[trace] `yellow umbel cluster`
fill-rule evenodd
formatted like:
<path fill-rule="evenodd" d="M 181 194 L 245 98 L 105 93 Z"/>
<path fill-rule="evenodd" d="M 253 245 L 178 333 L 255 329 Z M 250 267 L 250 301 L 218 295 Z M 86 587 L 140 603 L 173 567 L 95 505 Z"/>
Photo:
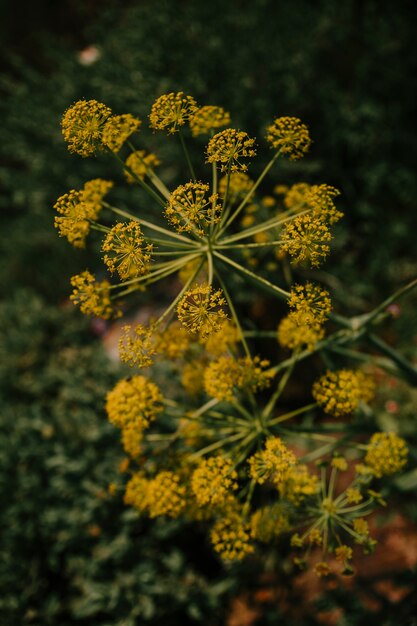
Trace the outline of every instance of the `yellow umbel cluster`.
<path fill-rule="evenodd" d="M 367 448 L 367 452 L 365 458 L 365 463 L 370 467 L 373 474 L 378 478 L 398 472 L 407 464 L 408 450 L 406 443 L 402 438 L 398 436 L 393 432 L 387 432 L 385 433 L 375 433 L 371 438 Z"/>
<path fill-rule="evenodd" d="M 221 107 L 215 106 L 207 105 L 199 108 L 196 112 L 193 117 L 190 118 L 190 126 L 193 137 L 204 134 L 208 134 L 213 130 L 230 124 L 231 122 L 230 114 Z"/>
<path fill-rule="evenodd" d="M 230 172 L 246 171 L 248 167 L 247 164 L 241 162 L 241 159 L 250 158 L 256 156 L 255 144 L 255 140 L 249 137 L 246 132 L 233 129 L 227 129 L 214 135 L 207 145 L 207 161 L 210 163 L 220 163 L 221 171 L 226 171 L 230 168 Z"/>
<path fill-rule="evenodd" d="M 211 334 L 220 330 L 222 324 L 227 317 L 225 312 L 222 307 L 226 305 L 226 301 L 221 290 L 214 291 L 211 285 L 205 284 L 195 286 L 189 290 L 179 302 L 177 308 L 177 312 L 178 318 L 188 332 L 198 334 L 203 338 Z"/>
<path fill-rule="evenodd" d="M 191 478 L 191 487 L 197 502 L 200 506 L 209 506 L 213 507 L 224 504 L 228 500 L 232 494 L 233 490 L 237 489 L 237 473 L 233 468 L 232 460 L 219 456 L 203 459 L 194 471 Z"/>
<path fill-rule="evenodd" d="M 231 401 L 233 398 L 233 393 L 234 389 L 242 389 L 254 392 L 269 387 L 273 374 L 269 371 L 265 369 L 269 366 L 269 361 L 262 360 L 258 357 L 251 358 L 247 357 L 237 359 L 227 356 L 221 356 L 216 360 L 209 364 L 204 373 L 204 386 L 208 395 L 221 401 L 224 400 Z"/>
<path fill-rule="evenodd" d="M 138 375 L 127 379 L 120 380 L 113 389 L 107 394 L 106 401 L 106 411 L 110 422 L 119 428 L 123 428 L 128 424 L 133 423 L 143 430 L 163 411 L 163 396 L 157 385 L 143 376 Z"/>
<path fill-rule="evenodd" d="M 107 121 L 103 129 L 102 138 L 102 144 L 117 154 L 125 142 L 133 133 L 137 132 L 141 124 L 141 121 L 130 114 L 123 114 L 121 115 L 112 115 Z"/>
<path fill-rule="evenodd" d="M 61 123 L 63 136 L 68 145 L 69 152 L 74 152 L 84 157 L 93 156 L 98 150 L 103 148 L 102 139 L 102 134 L 106 123 L 112 112 L 110 108 L 103 104 L 95 100 L 80 100 L 67 110 L 64 114 Z"/>
<path fill-rule="evenodd" d="M 126 160 L 126 166 L 125 175 L 128 183 L 133 183 L 137 182 L 137 179 L 144 180 L 151 170 L 158 166 L 161 162 L 159 158 L 153 153 L 148 153 L 144 150 L 137 150 L 130 154 Z"/>
<path fill-rule="evenodd" d="M 202 237 L 207 231 L 208 227 L 219 222 L 221 215 L 221 205 L 217 204 L 218 194 L 209 195 L 209 185 L 198 182 L 191 182 L 180 186 L 173 191 L 166 207 L 165 214 L 169 221 L 178 232 L 194 232 Z"/>
<path fill-rule="evenodd" d="M 301 122 L 301 120 L 295 117 L 282 117 L 276 119 L 267 129 L 267 133 L 266 137 L 268 142 L 283 155 L 287 157 L 291 160 L 297 160 L 303 157 L 310 147 L 311 141 L 307 126 Z"/>
<path fill-rule="evenodd" d="M 352 413 L 358 406 L 360 401 L 368 402 L 373 398 L 374 392 L 374 384 L 371 378 L 360 371 L 344 370 L 337 371 L 329 371 L 314 383 L 312 391 L 313 396 L 317 403 L 323 408 L 324 412 L 337 417 Z"/>
<path fill-rule="evenodd" d="M 103 258 L 104 262 L 112 273 L 117 271 L 121 279 L 131 279 L 146 274 L 149 270 L 153 248 L 153 244 L 146 243 L 141 230 L 139 223 L 134 220 L 126 224 L 122 223 L 118 223 L 110 230 L 105 239 L 102 246 L 102 250 L 106 253 Z"/>
<path fill-rule="evenodd" d="M 290 450 L 287 447 L 279 437 L 271 437 L 266 441 L 264 449 L 256 453 L 248 460 L 250 468 L 250 475 L 258 484 L 262 484 L 268 480 L 272 480 L 277 485 L 282 481 L 290 467 L 296 464 L 297 459 L 294 453 Z"/>
<path fill-rule="evenodd" d="M 152 106 L 151 112 L 149 116 L 150 123 L 150 127 L 155 130 L 166 130 L 171 134 L 179 131 L 180 127 L 192 118 L 198 109 L 196 102 L 193 97 L 186 95 L 182 92 L 172 93 L 162 95 L 156 100 Z"/>
<path fill-rule="evenodd" d="M 120 312 L 113 307 L 110 296 L 110 283 L 105 280 L 100 282 L 96 280 L 95 276 L 86 270 L 80 274 L 76 275 L 71 278 L 71 283 L 73 290 L 70 299 L 74 304 L 79 306 L 81 311 L 85 314 L 102 318 L 107 320 L 119 316 Z"/>
<path fill-rule="evenodd" d="M 232 561 L 241 560 L 255 550 L 251 543 L 250 530 L 249 524 L 237 513 L 232 512 L 217 521 L 211 530 L 210 535 L 211 542 L 215 550 L 221 557 L 224 561 Z"/>
<path fill-rule="evenodd" d="M 140 324 L 133 329 L 130 325 L 124 325 L 119 341 L 119 356 L 122 361 L 132 366 L 136 366 L 142 368 L 150 366 L 153 362 L 153 358 L 157 351 L 154 335 L 154 331 L 153 327 L 146 327 Z"/>
<path fill-rule="evenodd" d="M 284 533 L 288 532 L 291 526 L 288 514 L 288 511 L 284 505 L 278 502 L 278 503 L 259 509 L 252 514 L 250 522 L 252 538 L 265 543 L 269 543 Z"/>

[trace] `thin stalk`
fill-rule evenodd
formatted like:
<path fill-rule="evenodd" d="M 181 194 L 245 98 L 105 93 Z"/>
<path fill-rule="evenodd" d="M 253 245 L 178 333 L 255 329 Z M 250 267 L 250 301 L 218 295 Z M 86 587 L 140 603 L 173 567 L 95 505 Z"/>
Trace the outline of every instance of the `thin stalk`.
<path fill-rule="evenodd" d="M 286 217 L 272 218 L 256 226 L 253 226 L 244 230 L 240 232 L 220 240 L 219 243 L 222 244 L 227 244 L 247 238 L 252 236 L 260 232 L 266 231 L 283 224 L 294 219 L 294 216 L 287 216 Z M 303 215 L 309 213 L 311 209 L 299 213 L 298 215 Z"/>
<path fill-rule="evenodd" d="M 161 179 L 157 176 L 152 168 L 146 165 L 145 161 L 142 159 L 138 153 L 138 151 L 131 142 L 127 141 L 127 143 L 130 148 L 136 155 L 136 156 L 142 163 L 145 166 L 147 174 L 152 183 L 165 198 L 169 199 L 171 194 Z"/>
<path fill-rule="evenodd" d="M 254 248 L 266 247 L 280 244 L 282 240 L 274 240 L 276 241 L 271 241 L 260 243 L 254 243 L 225 245 L 219 244 L 216 245 L 216 249 L 223 250 L 229 249 Z"/>
<path fill-rule="evenodd" d="M 292 373 L 294 368 L 297 361 L 296 354 L 294 354 L 290 365 L 285 372 L 280 380 L 276 390 L 265 407 L 262 413 L 262 418 L 268 418 L 273 410 L 287 383 Z"/>
<path fill-rule="evenodd" d="M 281 423 L 299 415 L 303 413 L 311 410 L 317 407 L 317 403 L 313 403 L 308 405 L 292 411 L 267 421 L 267 426 L 272 426 Z"/>
<path fill-rule="evenodd" d="M 240 272 L 250 277 L 257 282 L 275 293 L 279 294 L 281 298 L 289 299 L 290 293 L 286 291 L 275 285 L 269 281 L 261 277 L 232 260 L 216 251 L 214 251 L 214 255 L 224 262 L 238 270 Z"/>
<path fill-rule="evenodd" d="M 417 368 L 414 367 L 395 350 L 381 339 L 373 334 L 369 334 L 368 338 L 371 343 L 381 352 L 390 358 L 406 376 L 410 383 L 417 385 Z"/>
<path fill-rule="evenodd" d="M 225 438 L 219 441 L 217 441 L 205 447 L 190 455 L 189 459 L 193 460 L 198 458 L 209 452 L 211 452 L 217 449 L 222 447 L 226 444 L 231 443 L 240 439 L 244 438 L 246 433 L 241 432 Z"/>
<path fill-rule="evenodd" d="M 223 281 L 219 273 L 216 270 L 216 275 L 218 279 L 224 293 L 233 317 L 234 321 L 239 332 L 239 336 L 240 338 L 246 354 L 250 359 L 251 357 L 249 348 L 243 333 L 243 329 L 242 328 L 238 317 L 231 298 Z M 216 256 L 218 255 L 214 253 Z"/>
<path fill-rule="evenodd" d="M 415 279 L 406 285 L 399 289 L 381 303 L 372 311 L 368 314 L 362 317 L 361 326 L 368 325 L 382 312 L 391 304 L 396 300 L 417 286 L 417 279 Z"/>
<path fill-rule="evenodd" d="M 178 128 L 178 133 L 183 151 L 187 162 L 188 167 L 190 171 L 191 177 L 195 183 L 196 177 L 192 164 L 188 150 L 186 146 L 185 141 L 180 128 Z"/>
<path fill-rule="evenodd" d="M 121 165 L 123 169 L 127 171 L 141 187 L 161 205 L 165 207 L 165 201 L 143 180 L 139 177 L 137 175 L 118 155 L 115 151 L 109 150 L 110 152 L 116 159 Z"/>

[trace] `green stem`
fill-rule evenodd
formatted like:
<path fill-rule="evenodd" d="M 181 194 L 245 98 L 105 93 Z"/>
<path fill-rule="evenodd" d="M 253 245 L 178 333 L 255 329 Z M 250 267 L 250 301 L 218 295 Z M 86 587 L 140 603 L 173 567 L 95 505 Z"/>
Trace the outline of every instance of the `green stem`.
<path fill-rule="evenodd" d="M 264 232 L 271 229 L 281 225 L 285 223 L 294 219 L 294 216 L 287 216 L 286 217 L 272 218 L 256 226 L 253 226 L 244 230 L 240 232 L 220 240 L 219 243 L 220 245 L 232 243 L 252 236 L 260 232 Z M 312 210 L 301 212 L 299 215 L 304 215 Z"/>
<path fill-rule="evenodd" d="M 276 390 L 265 407 L 262 413 L 262 417 L 267 420 L 274 408 L 286 385 L 292 373 L 294 368 L 297 361 L 297 352 L 293 357 L 290 365 L 285 372 L 280 380 Z"/>
<path fill-rule="evenodd" d="M 392 348 L 381 339 L 373 334 L 369 334 L 368 338 L 370 342 L 384 354 L 388 356 L 398 367 L 402 371 L 409 382 L 414 385 L 417 385 L 417 369 L 411 365 L 408 361 L 401 356 Z"/>
<path fill-rule="evenodd" d="M 239 332 L 239 336 L 246 354 L 251 360 L 251 356 L 249 348 L 243 333 L 243 329 L 242 328 L 231 298 L 223 281 L 219 273 L 216 270 L 216 275 L 218 279 L 224 293 L 233 317 L 234 321 Z M 218 254 L 214 253 L 216 256 Z"/>
<path fill-rule="evenodd" d="M 141 185 L 144 190 L 158 202 L 161 206 L 165 207 L 165 201 L 143 180 L 139 177 L 137 175 L 118 155 L 115 151 L 109 150 L 110 152 L 127 172 L 134 178 L 139 185 Z"/>
<path fill-rule="evenodd" d="M 131 142 L 127 141 L 127 144 L 144 166 L 146 169 L 146 173 L 154 186 L 166 199 L 169 199 L 171 194 L 161 179 L 157 176 L 152 168 L 146 165 L 145 161 L 142 158 L 138 153 L 139 151 L 135 148 Z"/>
<path fill-rule="evenodd" d="M 272 426 L 281 423 L 299 415 L 303 413 L 311 410 L 317 407 L 317 403 L 313 403 L 308 405 L 287 413 L 279 416 L 267 422 L 267 426 Z"/>
<path fill-rule="evenodd" d="M 190 171 L 191 177 L 195 183 L 196 177 L 192 164 L 188 150 L 186 146 L 186 144 L 180 128 L 178 128 L 178 133 L 183 151 L 187 162 L 188 167 Z"/>

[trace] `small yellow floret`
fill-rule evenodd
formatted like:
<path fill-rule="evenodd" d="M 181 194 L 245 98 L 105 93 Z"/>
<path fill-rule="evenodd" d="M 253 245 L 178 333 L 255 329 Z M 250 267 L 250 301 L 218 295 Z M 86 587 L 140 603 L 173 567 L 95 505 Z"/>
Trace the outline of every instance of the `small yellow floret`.
<path fill-rule="evenodd" d="M 357 372 L 349 370 L 341 370 L 337 371 L 329 371 L 314 383 L 312 393 L 314 398 L 319 405 L 323 407 L 324 412 L 332 415 L 338 417 L 351 413 L 356 410 L 360 401 L 368 402 L 373 396 L 374 385 L 372 380 L 362 372 Z"/>
<path fill-rule="evenodd" d="M 120 115 L 112 115 L 107 121 L 103 129 L 102 138 L 102 143 L 111 150 L 116 153 L 120 150 L 125 141 L 135 132 L 139 129 L 142 121 L 129 114 L 124 114 Z"/>
<path fill-rule="evenodd" d="M 155 340 L 153 335 L 154 331 L 154 327 L 146 327 L 140 324 L 133 329 L 130 325 L 125 325 L 119 341 L 119 356 L 122 361 L 132 366 L 136 366 L 140 368 L 152 365 L 153 361 L 153 357 L 156 353 L 156 349 Z"/>
<path fill-rule="evenodd" d="M 84 157 L 93 156 L 97 150 L 103 148 L 102 139 L 103 130 L 106 122 L 112 113 L 111 109 L 102 103 L 95 100 L 80 100 L 65 111 L 61 123 L 63 136 L 68 145 L 69 152 L 74 152 Z"/>
<path fill-rule="evenodd" d="M 147 501 L 147 505 L 149 509 L 149 516 L 152 518 L 165 515 L 174 518 L 178 517 L 183 511 L 186 505 L 185 495 L 186 493 L 186 487 L 180 484 L 180 477 L 176 474 L 170 471 L 164 471 L 157 474 L 149 483 Z"/>
<path fill-rule="evenodd" d="M 157 416 L 163 409 L 162 403 L 164 398 L 156 384 L 144 377 L 138 375 L 125 380 L 120 380 L 112 390 L 107 393 L 106 402 L 106 411 L 110 422 L 120 428 L 124 428 L 129 424 L 135 424 L 138 429 L 145 429 Z"/>
<path fill-rule="evenodd" d="M 277 485 L 285 478 L 286 474 L 290 467 L 296 464 L 297 460 L 293 452 L 287 448 L 287 447 L 279 437 L 272 437 L 267 440 L 265 444 L 265 448 L 249 458 L 250 474 L 257 483 L 262 484 L 268 480 L 272 480 Z"/>
<path fill-rule="evenodd" d="M 217 106 L 206 105 L 198 109 L 189 121 L 191 130 L 193 136 L 197 136 L 203 134 L 207 134 L 211 131 L 218 128 L 229 125 L 231 122 L 230 114 L 221 107 Z"/>
<path fill-rule="evenodd" d="M 323 340 L 325 333 L 321 324 L 313 324 L 305 322 L 299 314 L 291 313 L 282 319 L 278 327 L 277 334 L 277 338 L 280 345 L 293 350 L 302 348 L 304 346 L 309 350 L 313 350 L 317 342 Z"/>
<path fill-rule="evenodd" d="M 377 433 L 373 434 L 367 447 L 367 452 L 365 458 L 365 462 L 371 469 L 374 475 L 379 478 L 385 475 L 390 475 L 399 471 L 407 464 L 408 450 L 405 440 L 399 437 L 393 432 L 386 432 L 384 433 Z"/>
<path fill-rule="evenodd" d="M 179 131 L 181 127 L 194 116 L 198 109 L 196 102 L 193 97 L 186 95 L 182 92 L 172 93 L 162 95 L 156 100 L 152 106 L 151 112 L 149 116 L 150 123 L 150 127 L 155 130 L 166 130 L 171 134 Z"/>
<path fill-rule="evenodd" d="M 146 153 L 145 150 L 137 150 L 129 155 L 129 156 L 126 160 L 126 165 L 129 170 L 125 170 L 126 179 L 128 183 L 133 183 L 137 182 L 136 178 L 143 180 L 149 173 L 149 172 L 162 163 L 154 153 Z"/>
<path fill-rule="evenodd" d="M 106 253 L 103 259 L 109 269 L 113 274 L 116 270 L 123 281 L 124 280 L 138 277 L 148 273 L 151 259 L 151 255 L 153 248 L 152 244 L 147 244 L 143 236 L 139 223 L 134 220 L 126 224 L 118 223 L 110 230 L 105 239 L 102 246 L 102 250 Z"/>
<path fill-rule="evenodd" d="M 233 467 L 232 460 L 217 456 L 202 460 L 194 471 L 191 478 L 191 487 L 197 502 L 201 506 L 214 506 L 221 505 L 229 499 L 233 490 L 237 489 L 237 474 Z"/>
<path fill-rule="evenodd" d="M 264 507 L 256 511 L 252 514 L 250 522 L 252 539 L 253 538 L 265 543 L 268 543 L 282 534 L 289 531 L 290 525 L 288 514 L 286 510 L 281 503 L 278 503 L 273 505 Z"/>
<path fill-rule="evenodd" d="M 180 301 L 177 307 L 178 318 L 188 332 L 198 334 L 203 338 L 208 336 L 212 333 L 220 330 L 222 324 L 227 317 L 226 312 L 221 308 L 227 303 L 221 290 L 214 291 L 210 285 L 206 284 L 197 285 L 187 292 Z"/>
<path fill-rule="evenodd" d="M 284 229 L 281 236 L 281 251 L 286 252 L 292 257 L 296 263 L 309 263 L 313 267 L 318 267 L 324 259 L 329 255 L 330 248 L 328 244 L 331 240 L 332 236 L 327 225 L 322 217 L 313 213 L 299 215 L 285 225 Z"/>
<path fill-rule="evenodd" d="M 308 281 L 305 285 L 296 285 L 292 287 L 288 304 L 297 318 L 299 318 L 301 323 L 313 326 L 325 322 L 332 308 L 329 292 L 321 287 Z"/>
<path fill-rule="evenodd" d="M 268 142 L 283 155 L 287 157 L 291 160 L 297 160 L 303 157 L 308 150 L 311 144 L 311 140 L 307 126 L 301 122 L 301 120 L 295 117 L 282 117 L 274 120 L 273 124 L 268 127 L 266 137 Z"/>
<path fill-rule="evenodd" d="M 250 544 L 250 527 L 242 518 L 238 513 L 230 513 L 223 518 L 217 521 L 211 530 L 210 537 L 215 551 L 220 554 L 221 558 L 227 561 L 241 560 L 254 551 L 254 547 Z"/>
<path fill-rule="evenodd" d="M 221 205 L 217 203 L 218 198 L 217 194 L 208 195 L 209 191 L 209 185 L 198 182 L 191 182 L 180 186 L 172 192 L 165 211 L 165 214 L 169 221 L 178 232 L 194 232 L 202 237 L 207 231 L 208 227 L 219 222 L 221 214 Z"/>
<path fill-rule="evenodd" d="M 74 304 L 79 306 L 82 313 L 106 319 L 114 318 L 119 316 L 120 312 L 113 307 L 110 297 L 110 284 L 107 280 L 99 282 L 95 280 L 95 276 L 86 270 L 80 274 L 76 275 L 71 278 L 71 284 L 73 288 L 73 292 L 70 297 Z"/>
<path fill-rule="evenodd" d="M 207 145 L 207 162 L 212 163 L 221 163 L 221 171 L 226 171 L 230 168 L 230 172 L 247 171 L 247 165 L 241 162 L 241 158 L 250 158 L 256 156 L 255 144 L 255 140 L 249 137 L 246 132 L 232 129 L 227 129 L 214 135 Z"/>

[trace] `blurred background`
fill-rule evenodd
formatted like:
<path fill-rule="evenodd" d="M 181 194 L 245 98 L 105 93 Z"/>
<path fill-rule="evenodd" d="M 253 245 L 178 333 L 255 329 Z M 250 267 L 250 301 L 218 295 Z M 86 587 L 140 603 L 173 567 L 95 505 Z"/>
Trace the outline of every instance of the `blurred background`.
<path fill-rule="evenodd" d="M 121 375 L 121 367 L 107 358 L 101 338 L 103 328 L 84 319 L 68 304 L 69 276 L 98 263 L 97 248 L 76 252 L 54 232 L 52 207 L 57 197 L 92 177 L 115 178 L 113 164 L 105 159 L 82 159 L 68 153 L 59 129 L 62 112 L 79 98 L 102 100 L 117 113 L 131 112 L 146 121 L 153 100 L 164 92 L 181 90 L 194 96 L 200 104 L 217 104 L 230 111 L 234 124 L 262 140 L 266 126 L 278 115 L 299 116 L 309 127 L 315 143 L 304 162 L 281 166 L 269 184 L 303 182 L 332 184 L 343 192 L 337 205 L 346 215 L 338 229 L 333 254 L 322 275 L 330 274 L 344 312 L 361 313 L 416 276 L 417 184 L 416 98 L 417 62 L 414 1 L 337 0 L 209 0 L 59 0 L 22 1 L 2 0 L 0 22 L 2 46 L 0 88 L 0 280 L 3 288 L 0 304 L 0 624 L 134 626 L 138 624 L 169 625 L 201 623 L 209 625 L 292 624 L 311 625 L 416 624 L 415 570 L 417 542 L 410 520 L 417 519 L 417 509 L 409 498 L 417 480 L 405 482 L 394 497 L 399 515 L 387 517 L 389 533 L 381 539 L 385 561 L 364 565 L 361 578 L 331 586 L 304 577 L 292 578 L 284 565 L 263 560 L 258 566 L 222 568 L 200 536 L 179 522 L 141 522 L 108 492 L 108 484 L 122 480 L 117 468 L 123 457 L 116 432 L 107 424 L 102 408 L 104 395 Z M 416 391 L 388 383 L 381 402 L 384 421 L 403 419 L 405 432 L 415 432 Z M 396 322 L 388 327 L 386 339 L 401 346 L 406 357 L 416 359 L 416 295 L 409 295 Z M 170 182 L 181 176 L 175 146 L 143 129 L 145 144 L 163 152 L 162 178 Z M 256 166 L 260 170 L 269 154 L 265 149 Z"/>

